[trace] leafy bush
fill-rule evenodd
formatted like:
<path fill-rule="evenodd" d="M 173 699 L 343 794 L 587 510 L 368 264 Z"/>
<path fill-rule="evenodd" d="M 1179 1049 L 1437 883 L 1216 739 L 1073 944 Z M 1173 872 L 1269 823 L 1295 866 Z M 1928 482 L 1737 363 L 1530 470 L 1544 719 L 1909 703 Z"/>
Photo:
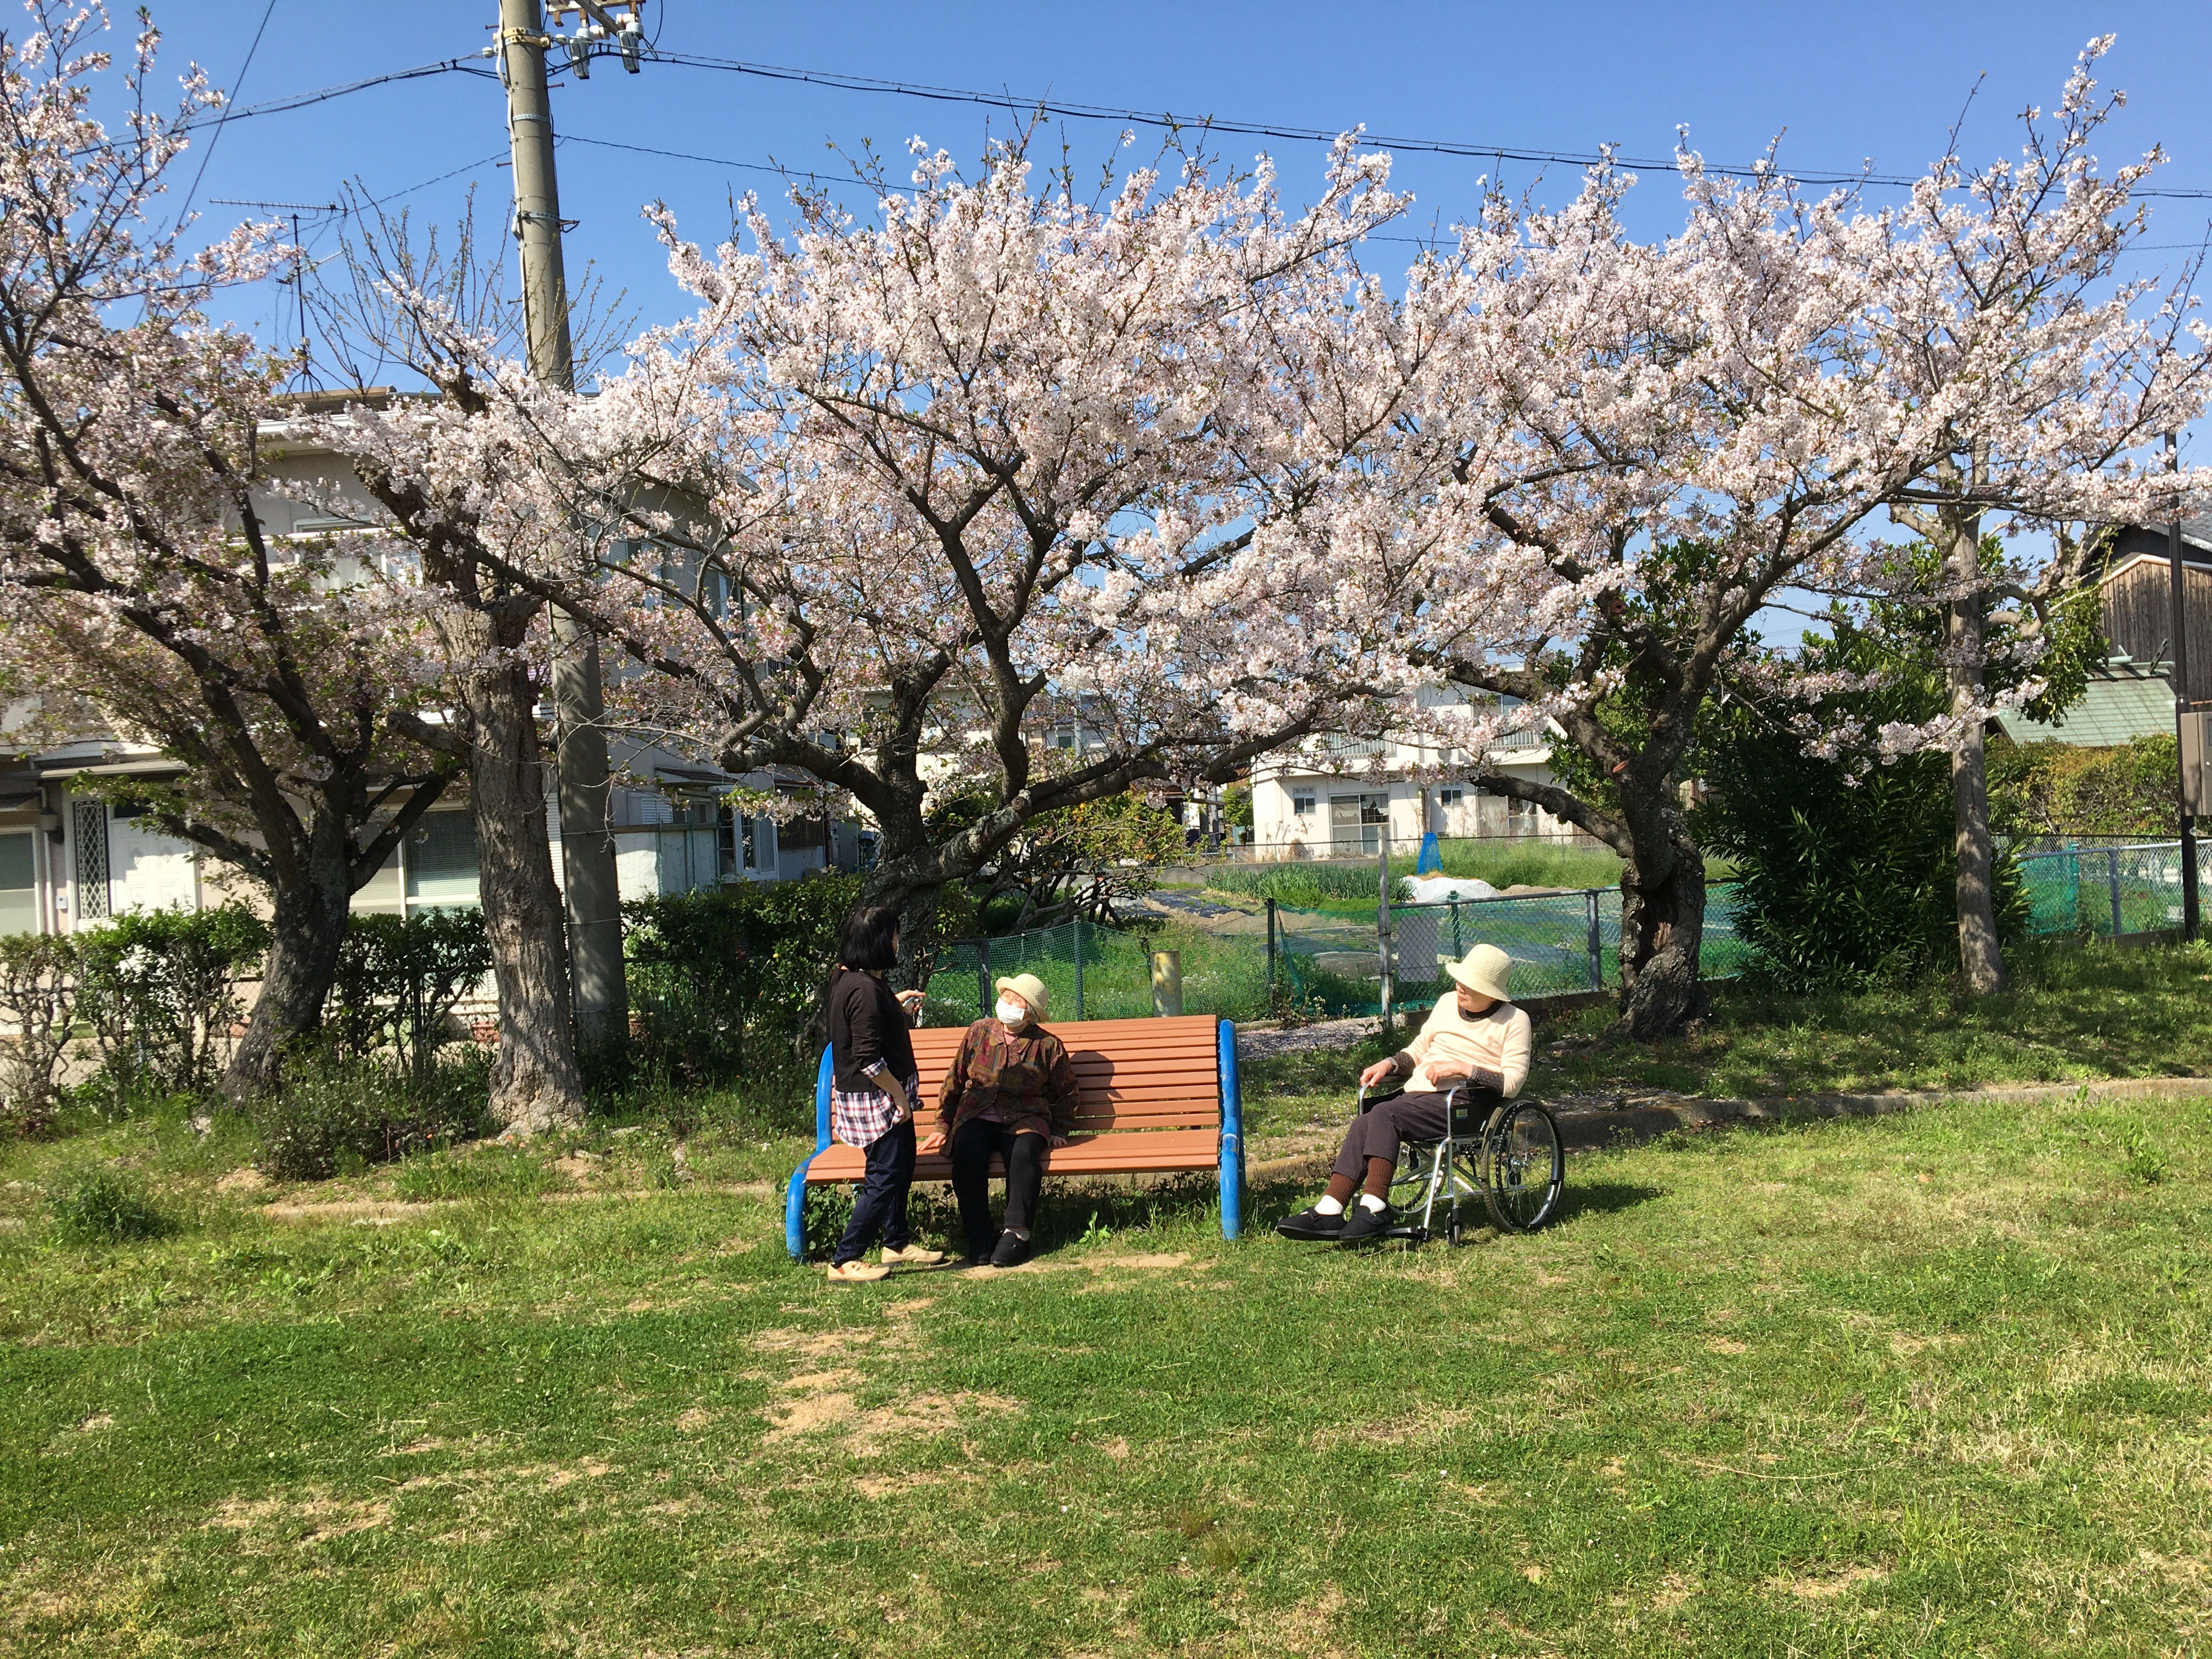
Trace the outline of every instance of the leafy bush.
<path fill-rule="evenodd" d="M 357 914 L 349 917 L 332 990 L 327 1030 L 342 1052 L 364 1058 L 389 1049 L 403 1068 L 419 1080 L 431 1077 L 441 1046 L 448 1040 L 447 1019 L 456 1004 L 491 971 L 491 957 L 483 911 L 472 908 L 424 911 L 404 917 L 383 914 Z"/>
<path fill-rule="evenodd" d="M 199 1093 L 210 1087 L 231 1044 L 233 1029 L 244 1012 L 236 991 L 241 980 L 258 972 L 270 945 L 267 924 L 240 903 L 210 909 L 136 911 L 72 938 L 77 963 L 76 1013 L 90 1024 L 102 1058 L 102 1083 L 116 1101 L 152 1093 Z"/>
<path fill-rule="evenodd" d="M 71 1037 L 76 995 L 76 954 L 73 939 L 68 935 L 16 934 L 0 938 L 0 1016 L 15 1027 L 16 1035 L 0 1049 L 0 1121 L 24 1133 L 35 1133 L 52 1120 L 58 1098 L 56 1073 Z"/>
<path fill-rule="evenodd" d="M 480 1135 L 488 1127 L 484 1064 L 479 1058 L 435 1067 L 426 1075 L 404 1077 L 372 1060 L 332 1053 L 302 1060 L 288 1070 L 282 1090 L 253 1108 L 260 1145 L 256 1166 L 276 1179 L 325 1180 L 352 1162 L 379 1163 Z"/>
<path fill-rule="evenodd" d="M 836 874 L 787 883 L 729 884 L 631 902 L 623 906 L 634 1044 L 646 1076 L 687 1085 L 712 1084 L 734 1076 L 769 1048 L 788 1048 L 798 1036 L 834 959 L 839 932 L 859 897 L 860 878 Z"/>
<path fill-rule="evenodd" d="M 2014 837 L 2081 835 L 2164 838 L 2177 835 L 2178 750 L 2172 732 L 2143 736 L 2122 747 L 2080 747 L 2052 740 L 2018 745 L 2000 738 L 1990 743 L 1988 756 L 1992 820 L 1997 830 Z"/>
<path fill-rule="evenodd" d="M 1952 788 L 1946 754 L 1911 754 L 1887 765 L 1857 756 L 1857 775 L 1844 762 L 1808 757 L 1787 721 L 1737 702 L 1715 720 L 1701 757 L 1711 798 L 1693 818 L 1699 842 L 1736 860 L 1741 898 L 1736 928 L 1749 953 L 1746 969 L 1785 989 L 1865 988 L 1956 966 L 1958 944 Z M 1943 689 L 1931 672 L 1897 666 L 1857 637 L 1842 632 L 1808 666 L 1891 673 L 1881 688 L 1824 700 L 1817 719 L 1848 713 L 1875 725 L 1927 720 L 1943 706 Z M 2028 917 L 2026 896 L 2016 861 L 2001 854 L 1994 876 L 2000 935 L 2008 942 L 2021 936 Z"/>
<path fill-rule="evenodd" d="M 79 1173 L 48 1191 L 47 1199 L 57 1235 L 68 1243 L 94 1243 L 126 1242 L 160 1237 L 174 1231 L 176 1224 L 154 1206 L 138 1178 L 112 1168 L 97 1167 Z"/>

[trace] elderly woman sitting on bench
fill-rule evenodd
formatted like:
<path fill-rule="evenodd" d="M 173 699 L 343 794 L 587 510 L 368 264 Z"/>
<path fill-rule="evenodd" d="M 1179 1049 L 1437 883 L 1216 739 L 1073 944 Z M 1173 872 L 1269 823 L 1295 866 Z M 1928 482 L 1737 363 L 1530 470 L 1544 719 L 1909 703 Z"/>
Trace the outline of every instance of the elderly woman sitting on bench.
<path fill-rule="evenodd" d="M 1395 1223 L 1388 1196 L 1401 1141 L 1437 1141 L 1447 1133 L 1447 1091 L 1462 1084 L 1474 1091 L 1480 1111 L 1518 1094 L 1528 1070 L 1531 1041 L 1530 1018 L 1510 1002 L 1507 982 L 1512 963 L 1504 951 L 1480 944 L 1460 962 L 1445 963 L 1456 993 L 1439 1001 L 1417 1036 L 1401 1052 L 1365 1069 L 1359 1079 L 1363 1087 L 1373 1087 L 1402 1076 L 1405 1091 L 1364 1111 L 1348 1129 L 1325 1194 L 1313 1206 L 1278 1224 L 1279 1233 L 1298 1239 L 1353 1242 L 1382 1235 Z M 1347 1212 L 1356 1188 L 1360 1192 L 1356 1206 Z"/>

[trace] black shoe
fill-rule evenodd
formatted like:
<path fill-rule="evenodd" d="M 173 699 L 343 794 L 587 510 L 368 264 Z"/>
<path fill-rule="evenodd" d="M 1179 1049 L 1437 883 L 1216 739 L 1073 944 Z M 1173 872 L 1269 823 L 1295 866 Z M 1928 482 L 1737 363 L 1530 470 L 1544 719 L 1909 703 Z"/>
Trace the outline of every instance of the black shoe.
<path fill-rule="evenodd" d="M 1397 1223 L 1395 1210 L 1388 1205 L 1379 1210 L 1359 1205 L 1348 1211 L 1344 1224 L 1337 1236 L 1339 1242 L 1350 1243 L 1375 1238 L 1383 1235 Z"/>
<path fill-rule="evenodd" d="M 990 1265 L 995 1267 L 1011 1267 L 1026 1259 L 1030 1244 L 1011 1231 L 1002 1232 L 990 1257 Z"/>
<path fill-rule="evenodd" d="M 1283 1237 L 1304 1241 L 1328 1241 L 1336 1239 L 1345 1226 L 1346 1216 L 1342 1210 L 1333 1214 L 1322 1212 L 1316 1206 L 1310 1208 L 1277 1222 L 1275 1231 Z"/>

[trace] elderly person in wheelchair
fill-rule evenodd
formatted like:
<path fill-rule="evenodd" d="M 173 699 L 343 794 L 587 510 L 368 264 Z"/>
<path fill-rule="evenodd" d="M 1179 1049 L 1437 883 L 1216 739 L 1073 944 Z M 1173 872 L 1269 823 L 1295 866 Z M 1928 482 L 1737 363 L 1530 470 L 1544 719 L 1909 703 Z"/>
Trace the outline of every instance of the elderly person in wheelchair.
<path fill-rule="evenodd" d="M 1461 961 L 1444 964 L 1455 994 L 1440 1000 L 1418 1035 L 1403 1050 L 1361 1073 L 1362 1109 L 1344 1138 L 1326 1193 L 1312 1206 L 1277 1224 L 1279 1233 L 1295 1239 L 1350 1243 L 1407 1232 L 1389 1200 L 1401 1145 L 1440 1146 L 1442 1160 L 1426 1176 L 1428 1208 L 1433 1208 L 1439 1190 L 1449 1186 L 1455 1235 L 1457 1188 L 1449 1158 L 1458 1146 L 1486 1131 L 1496 1139 L 1500 1106 L 1518 1094 L 1528 1074 L 1531 1048 L 1530 1017 L 1510 1002 L 1507 982 L 1513 963 L 1496 945 L 1478 945 Z M 1535 1226 L 1547 1217 L 1565 1170 L 1553 1152 L 1553 1175 L 1541 1209 L 1511 1224 Z M 1365 1092 L 1403 1079 L 1403 1091 L 1369 1103 Z M 1413 1235 L 1425 1237 L 1426 1212 Z M 1496 1214 L 1499 1205 L 1486 1186 L 1485 1196 Z M 1532 1106 L 1547 1126 L 1550 1115 Z"/>

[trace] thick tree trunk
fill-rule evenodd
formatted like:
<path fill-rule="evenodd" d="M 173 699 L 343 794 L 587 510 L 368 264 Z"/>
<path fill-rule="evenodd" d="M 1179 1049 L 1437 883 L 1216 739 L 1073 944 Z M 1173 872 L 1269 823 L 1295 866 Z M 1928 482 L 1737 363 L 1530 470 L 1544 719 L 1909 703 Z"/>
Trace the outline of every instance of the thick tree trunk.
<path fill-rule="evenodd" d="M 581 1123 L 584 1097 L 575 1055 L 562 901 L 553 877 L 546 814 L 546 781 L 535 720 L 536 690 L 516 651 L 527 629 L 530 607 L 513 600 L 490 610 L 470 612 L 464 626 L 477 635 L 461 687 L 471 726 L 470 787 L 479 862 L 479 896 L 491 950 L 499 1007 L 499 1046 L 490 1079 L 490 1112 L 513 1133 L 529 1134 Z"/>
<path fill-rule="evenodd" d="M 1706 884 L 1701 854 L 1672 809 L 1655 802 L 1631 808 L 1626 814 L 1636 848 L 1621 876 L 1620 1011 L 1611 1033 L 1647 1043 L 1671 1035 L 1710 1012 L 1710 997 L 1700 980 L 1700 957 Z"/>
<path fill-rule="evenodd" d="M 1989 817 L 1984 734 L 1978 720 L 1963 735 L 1952 754 L 1957 909 L 1960 966 L 1965 986 L 1975 995 L 2003 990 L 2006 980 L 1994 912 L 1994 850 Z M 1958 593 L 1947 607 L 1949 709 L 1956 716 L 1978 707 L 1984 696 L 1984 620 L 1979 566 L 1978 518 L 1952 522 L 1946 573 Z"/>
<path fill-rule="evenodd" d="M 335 975 L 347 925 L 352 890 L 343 826 L 320 817 L 310 824 L 310 844 L 303 880 L 278 884 L 272 896 L 271 945 L 264 968 L 261 993 L 249 1016 L 246 1030 L 234 1051 L 222 1082 L 227 1095 L 240 1100 L 275 1090 L 293 1047 L 319 1027 Z"/>

